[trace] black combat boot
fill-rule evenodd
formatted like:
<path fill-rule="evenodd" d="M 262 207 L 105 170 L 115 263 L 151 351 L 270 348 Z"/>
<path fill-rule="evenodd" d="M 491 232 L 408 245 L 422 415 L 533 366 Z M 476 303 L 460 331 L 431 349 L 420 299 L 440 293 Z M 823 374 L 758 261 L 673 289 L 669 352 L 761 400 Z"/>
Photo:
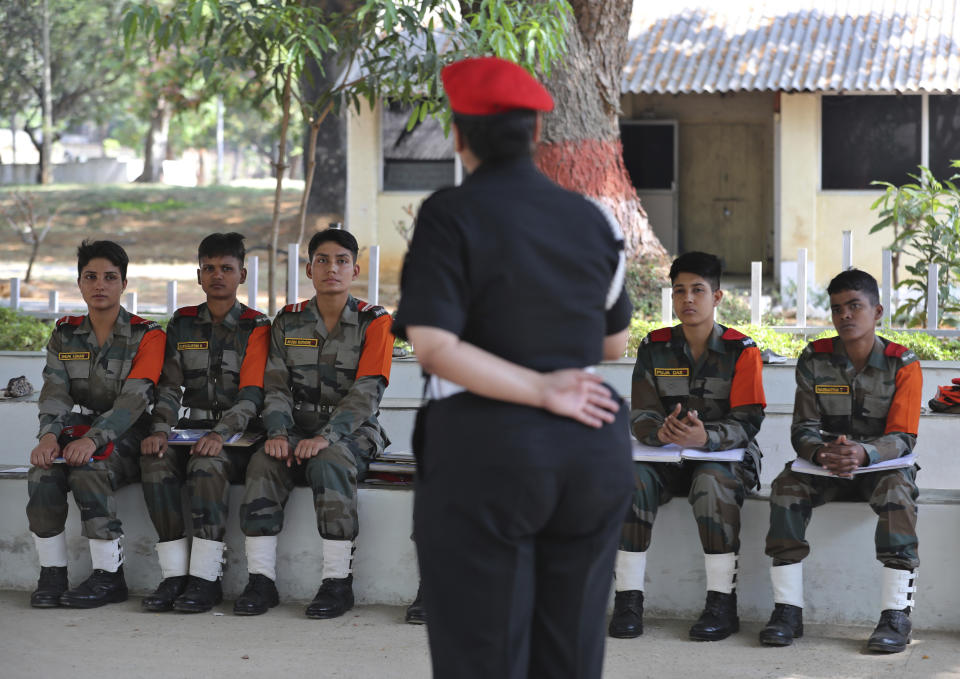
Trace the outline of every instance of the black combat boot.
<path fill-rule="evenodd" d="M 209 611 L 223 599 L 221 582 L 219 578 L 215 581 L 211 581 L 195 576 L 190 576 L 185 591 L 173 602 L 173 608 L 179 612 L 196 613 Z"/>
<path fill-rule="evenodd" d="M 639 590 L 616 591 L 614 609 L 608 628 L 608 635 L 615 638 L 634 638 L 643 634 L 643 618 L 644 592 Z"/>
<path fill-rule="evenodd" d="M 67 567 L 41 567 L 41 570 L 36 590 L 31 593 L 30 601 L 31 607 L 42 608 L 60 607 L 60 598 L 68 588 Z"/>
<path fill-rule="evenodd" d="M 261 574 L 250 574 L 248 583 L 241 595 L 235 602 L 233 610 L 234 614 L 251 616 L 266 613 L 268 609 L 277 606 L 279 602 L 278 592 L 274 581 L 268 577 Z"/>
<path fill-rule="evenodd" d="M 803 636 L 802 608 L 794 605 L 777 603 L 767 625 L 759 632 L 759 639 L 762 644 L 773 646 L 789 646 L 795 638 L 799 638 Z"/>
<path fill-rule="evenodd" d="M 878 624 L 868 640 L 868 650 L 885 653 L 901 653 L 911 641 L 912 622 L 909 615 L 912 610 L 908 607 L 902 610 L 889 609 L 882 611 Z"/>
<path fill-rule="evenodd" d="M 739 619 L 737 613 L 737 596 L 735 591 L 728 594 L 715 591 L 708 591 L 704 609 L 696 623 L 689 630 L 690 639 L 700 641 L 713 641 L 725 639 L 733 633 L 739 631 Z"/>
<path fill-rule="evenodd" d="M 417 594 L 414 601 L 410 604 L 406 610 L 405 617 L 405 623 L 412 624 L 421 625 L 427 622 L 426 612 L 422 597 L 422 586 L 419 586 Z"/>
<path fill-rule="evenodd" d="M 314 599 L 306 608 L 306 617 L 313 619 L 325 619 L 339 617 L 354 606 L 354 597 L 352 589 L 352 575 L 345 578 L 328 578 L 324 579 Z"/>
<path fill-rule="evenodd" d="M 187 583 L 188 577 L 184 575 L 165 578 L 152 593 L 143 597 L 142 602 L 142 608 L 151 612 L 164 612 L 172 610 L 174 601 L 179 596 L 184 592 Z"/>
<path fill-rule="evenodd" d="M 60 605 L 66 607 L 88 609 L 102 606 L 106 604 L 122 602 L 128 598 L 128 591 L 124 577 L 123 566 L 119 565 L 117 572 L 95 569 L 87 579 L 74 589 L 66 591 L 60 598 Z"/>

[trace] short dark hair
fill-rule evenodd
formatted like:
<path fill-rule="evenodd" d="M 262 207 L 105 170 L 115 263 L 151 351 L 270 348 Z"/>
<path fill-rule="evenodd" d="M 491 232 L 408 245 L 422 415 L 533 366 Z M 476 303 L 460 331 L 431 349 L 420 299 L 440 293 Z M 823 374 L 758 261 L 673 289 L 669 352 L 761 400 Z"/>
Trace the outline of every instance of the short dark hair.
<path fill-rule="evenodd" d="M 871 304 L 879 304 L 879 290 L 877 281 L 872 275 L 864 271 L 854 268 L 850 268 L 835 276 L 830 282 L 827 289 L 829 295 L 846 291 L 860 291 L 865 293 L 869 297 Z"/>
<path fill-rule="evenodd" d="M 77 252 L 78 262 L 78 277 L 82 275 L 84 267 L 94 258 L 102 258 L 106 259 L 119 268 L 121 275 L 121 280 L 126 281 L 129 259 L 127 253 L 118 243 L 107 240 L 92 241 L 85 239 L 78 248 Z"/>
<path fill-rule="evenodd" d="M 236 232 L 230 232 L 228 233 L 214 233 L 207 236 L 200 242 L 198 249 L 198 260 L 206 257 L 210 258 L 215 257 L 230 256 L 236 258 L 242 266 L 245 256 L 244 236 Z"/>
<path fill-rule="evenodd" d="M 332 241 L 342 246 L 351 252 L 353 258 L 354 264 L 356 264 L 359 252 L 359 246 L 355 237 L 347 230 L 329 228 L 318 232 L 313 235 L 309 242 L 308 249 L 308 257 L 311 262 L 313 255 L 316 250 L 322 243 Z"/>
<path fill-rule="evenodd" d="M 519 109 L 493 115 L 473 116 L 454 113 L 453 120 L 468 147 L 481 163 L 486 162 L 507 160 L 532 156 L 537 116 L 536 110 Z"/>
<path fill-rule="evenodd" d="M 679 273 L 688 273 L 698 275 L 706 280 L 714 291 L 720 289 L 720 281 L 722 270 L 721 260 L 713 254 L 697 251 L 693 251 L 682 254 L 673 261 L 669 273 L 670 280 L 674 283 Z"/>

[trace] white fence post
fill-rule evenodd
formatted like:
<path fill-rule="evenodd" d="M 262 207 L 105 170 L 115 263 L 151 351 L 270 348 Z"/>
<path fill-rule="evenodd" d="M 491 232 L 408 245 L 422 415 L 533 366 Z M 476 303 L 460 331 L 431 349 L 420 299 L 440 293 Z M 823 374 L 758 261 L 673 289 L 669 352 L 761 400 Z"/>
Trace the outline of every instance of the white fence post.
<path fill-rule="evenodd" d="M 287 304 L 291 304 L 298 301 L 299 266 L 299 245 L 296 243 L 288 243 L 288 266 L 287 289 Z"/>
<path fill-rule="evenodd" d="M 796 293 L 797 301 L 797 326 L 801 328 L 805 328 L 807 324 L 807 249 L 805 248 L 798 249 L 797 268 L 797 289 Z"/>
<path fill-rule="evenodd" d="M 10 308 L 16 310 L 20 309 L 20 279 L 15 277 L 10 278 Z"/>
<path fill-rule="evenodd" d="M 132 314 L 137 314 L 138 310 L 137 307 L 138 299 L 137 294 L 134 290 L 126 294 L 126 307 L 128 311 Z"/>
<path fill-rule="evenodd" d="M 762 320 L 761 305 L 762 301 L 761 297 L 762 293 L 762 262 L 754 260 L 751 264 L 751 325 L 759 326 Z"/>
<path fill-rule="evenodd" d="M 368 266 L 369 267 L 368 276 L 368 301 L 374 305 L 379 305 L 379 277 L 380 255 L 380 245 L 375 245 L 370 247 Z"/>
<path fill-rule="evenodd" d="M 178 285 L 176 280 L 172 280 L 167 282 L 167 314 L 172 316 L 177 308 L 177 299 Z"/>
<path fill-rule="evenodd" d="M 48 307 L 49 311 L 55 313 L 59 313 L 60 308 L 59 299 L 59 294 L 57 290 L 53 290 L 49 292 L 49 303 Z"/>
<path fill-rule="evenodd" d="M 661 289 L 662 321 L 663 325 L 668 326 L 672 325 L 673 320 L 672 309 L 672 288 L 668 287 L 663 287 Z"/>
<path fill-rule="evenodd" d="M 882 278 L 881 303 L 883 307 L 883 314 L 881 324 L 883 328 L 890 328 L 892 324 L 892 253 L 890 250 L 882 250 Z"/>
<path fill-rule="evenodd" d="M 246 266 L 247 270 L 247 276 L 246 280 L 248 296 L 248 306 L 253 309 L 257 308 L 258 279 L 259 271 L 259 257 L 254 255 L 247 258 Z"/>
<path fill-rule="evenodd" d="M 927 329 L 935 331 L 938 327 L 938 296 L 939 292 L 938 285 L 938 273 L 939 265 L 933 262 L 928 269 L 927 294 Z"/>
<path fill-rule="evenodd" d="M 845 271 L 853 267 L 853 248 L 852 231 L 846 230 L 842 232 L 842 263 L 841 270 Z"/>

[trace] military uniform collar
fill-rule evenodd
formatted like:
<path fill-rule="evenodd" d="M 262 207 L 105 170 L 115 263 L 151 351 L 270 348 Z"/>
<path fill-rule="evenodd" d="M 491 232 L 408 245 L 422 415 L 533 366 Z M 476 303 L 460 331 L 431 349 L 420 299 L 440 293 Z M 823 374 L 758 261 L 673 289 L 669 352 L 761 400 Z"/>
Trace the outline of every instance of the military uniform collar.
<path fill-rule="evenodd" d="M 875 335 L 874 344 L 870 354 L 867 359 L 866 366 L 870 366 L 881 370 L 886 368 L 886 361 L 884 357 L 885 347 L 880 337 Z M 847 353 L 842 339 L 838 336 L 834 338 L 834 347 L 833 351 L 834 355 L 842 356 L 852 367 L 852 363 Z"/>
<path fill-rule="evenodd" d="M 240 300 L 238 298 L 222 320 L 222 325 L 231 330 L 237 327 L 240 316 L 242 312 Z M 207 303 L 203 302 L 198 307 L 198 312 L 196 318 L 197 323 L 213 324 L 213 319 Z"/>
<path fill-rule="evenodd" d="M 348 294 L 347 300 L 341 312 L 338 322 L 334 327 L 346 325 L 350 325 L 357 326 L 359 323 L 358 308 L 357 300 Z M 316 322 L 316 330 L 321 337 L 326 337 L 328 334 L 326 326 L 323 319 L 318 310 L 317 303 L 317 298 L 315 294 L 305 306 L 303 311 L 312 314 Z"/>
<path fill-rule="evenodd" d="M 725 347 L 722 338 L 725 329 L 719 324 L 714 322 L 712 330 L 707 340 L 706 349 L 719 353 L 724 353 Z M 672 339 L 680 343 L 680 347 L 688 344 L 684 333 L 682 323 L 673 327 Z"/>
<path fill-rule="evenodd" d="M 112 331 L 112 336 L 116 336 L 131 337 L 131 314 L 121 306 Z M 75 334 L 89 334 L 93 332 L 92 325 L 89 314 L 85 314 L 82 322 L 73 333 Z"/>

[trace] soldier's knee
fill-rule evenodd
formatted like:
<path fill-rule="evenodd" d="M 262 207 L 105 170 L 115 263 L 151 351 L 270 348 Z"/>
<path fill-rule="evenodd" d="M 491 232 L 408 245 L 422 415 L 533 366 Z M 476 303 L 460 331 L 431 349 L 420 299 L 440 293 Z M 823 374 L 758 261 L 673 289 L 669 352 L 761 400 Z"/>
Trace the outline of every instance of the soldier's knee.
<path fill-rule="evenodd" d="M 215 457 L 194 455 L 189 460 L 187 464 L 187 475 L 191 477 L 220 477 L 226 475 L 229 462 L 224 456 L 213 456 Z"/>

